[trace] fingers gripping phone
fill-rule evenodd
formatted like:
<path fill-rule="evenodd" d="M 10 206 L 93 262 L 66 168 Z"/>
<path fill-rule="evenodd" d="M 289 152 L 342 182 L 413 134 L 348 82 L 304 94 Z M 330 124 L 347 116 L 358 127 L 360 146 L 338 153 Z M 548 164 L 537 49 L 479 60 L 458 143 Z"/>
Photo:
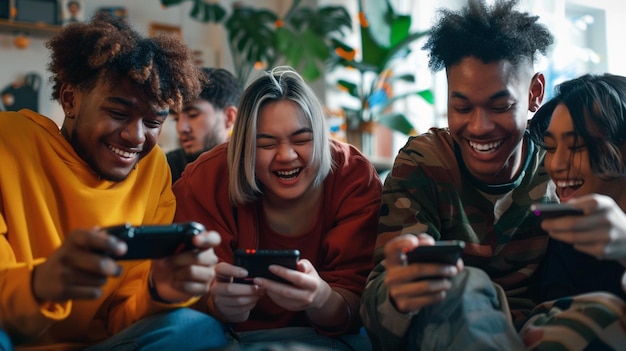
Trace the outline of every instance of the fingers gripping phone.
<path fill-rule="evenodd" d="M 405 265 L 416 263 L 434 263 L 452 265 L 456 266 L 465 246 L 465 242 L 457 240 L 451 240 L 447 241 L 436 241 L 434 245 L 428 246 L 426 245 L 418 247 L 410 251 L 405 253 Z M 430 276 L 423 276 L 415 280 L 432 279 L 441 279 L 441 277 L 437 275 Z"/>
<path fill-rule="evenodd" d="M 196 222 L 184 222 L 165 225 L 151 225 L 133 226 L 126 224 L 103 228 L 110 234 L 126 242 L 128 249 L 125 255 L 121 256 L 112 257 L 117 260 L 152 259 L 162 258 L 174 255 L 184 251 L 194 249 L 193 237 L 205 231 L 205 227 L 201 224 Z"/>
<path fill-rule="evenodd" d="M 460 258 L 466 243 L 458 240 L 450 240 L 448 241 L 439 241 L 435 242 L 435 245 L 429 246 L 426 245 L 418 247 L 406 253 L 406 264 L 415 263 L 439 263 L 443 264 L 456 265 L 459 258 Z"/>
<path fill-rule="evenodd" d="M 254 277 L 261 277 L 287 284 L 292 284 L 282 278 L 277 276 L 269 271 L 268 267 L 273 264 L 284 266 L 290 269 L 297 270 L 297 264 L 300 254 L 299 250 L 266 250 L 244 249 L 239 249 L 234 252 L 234 265 L 244 268 L 248 271 L 248 276 L 244 278 L 235 278 L 233 282 L 243 284 L 253 284 Z"/>
<path fill-rule="evenodd" d="M 533 214 L 541 219 L 554 218 L 565 216 L 579 215 L 583 215 L 584 211 L 581 209 L 573 207 L 565 203 L 537 203 L 531 205 L 530 209 Z"/>

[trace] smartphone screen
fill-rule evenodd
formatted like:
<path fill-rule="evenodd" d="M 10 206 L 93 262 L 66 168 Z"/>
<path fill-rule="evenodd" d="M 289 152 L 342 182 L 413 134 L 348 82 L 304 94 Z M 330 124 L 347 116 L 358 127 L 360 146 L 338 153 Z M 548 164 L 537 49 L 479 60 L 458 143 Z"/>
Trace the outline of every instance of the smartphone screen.
<path fill-rule="evenodd" d="M 299 250 L 266 250 L 244 249 L 239 249 L 235 251 L 235 265 L 244 268 L 248 271 L 248 277 L 241 279 L 235 278 L 234 283 L 253 284 L 254 277 L 261 277 L 289 284 L 291 283 L 275 275 L 269 271 L 268 267 L 273 264 L 284 266 L 290 269 L 297 270 L 297 264 L 300 254 Z"/>

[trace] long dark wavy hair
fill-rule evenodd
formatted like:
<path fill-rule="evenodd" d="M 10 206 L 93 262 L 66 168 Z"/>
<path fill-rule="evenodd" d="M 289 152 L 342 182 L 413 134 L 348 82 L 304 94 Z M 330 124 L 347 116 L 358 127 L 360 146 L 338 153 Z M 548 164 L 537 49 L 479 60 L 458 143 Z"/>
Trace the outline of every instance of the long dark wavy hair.
<path fill-rule="evenodd" d="M 529 129 L 532 139 L 539 145 L 544 147 L 543 136 L 549 125 L 553 112 L 558 104 L 562 104 L 567 108 L 571 116 L 574 127 L 575 137 L 582 139 L 576 143 L 585 145 L 589 154 L 590 165 L 594 173 L 604 180 L 612 180 L 626 175 L 626 169 L 623 151 L 626 135 L 626 77 L 606 73 L 601 75 L 586 74 L 580 77 L 559 84 L 555 89 L 556 96 L 541 107 L 535 114 L 530 123 Z"/>

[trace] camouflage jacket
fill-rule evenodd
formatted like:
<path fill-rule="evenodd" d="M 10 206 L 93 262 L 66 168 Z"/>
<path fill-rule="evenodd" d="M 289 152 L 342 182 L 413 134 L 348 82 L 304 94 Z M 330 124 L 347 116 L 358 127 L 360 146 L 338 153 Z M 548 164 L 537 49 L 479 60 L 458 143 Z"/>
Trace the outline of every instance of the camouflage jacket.
<path fill-rule="evenodd" d="M 520 174 L 509 184 L 490 186 L 480 182 L 471 176 L 462 163 L 460 155 L 448 130 L 432 128 L 429 132 L 409 139 L 397 156 L 393 168 L 384 185 L 375 256 L 375 267 L 368 278 L 368 282 L 362 298 L 361 316 L 375 347 L 383 350 L 405 349 L 402 345 L 402 339 L 410 323 L 410 316 L 399 313 L 390 303 L 384 282 L 385 270 L 381 262 L 384 258 L 383 249 L 386 242 L 400 235 L 407 234 L 428 233 L 437 240 L 462 240 L 467 242 L 463 257 L 465 265 L 483 269 L 493 280 L 504 288 L 512 308 L 530 308 L 535 304 L 530 293 L 538 290 L 533 287 L 537 282 L 536 272 L 546 250 L 547 234 L 540 229 L 538 219 L 531 215 L 528 209 L 531 203 L 538 202 L 556 201 L 556 195 L 543 166 L 544 152 L 537 149 L 526 135 L 527 156 Z"/>

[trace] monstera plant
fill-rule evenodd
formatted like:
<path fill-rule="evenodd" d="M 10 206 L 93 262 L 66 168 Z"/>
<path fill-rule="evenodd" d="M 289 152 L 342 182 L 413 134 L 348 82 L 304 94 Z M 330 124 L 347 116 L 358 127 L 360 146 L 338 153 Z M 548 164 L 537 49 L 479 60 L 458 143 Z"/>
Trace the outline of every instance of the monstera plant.
<path fill-rule="evenodd" d="M 401 94 L 395 94 L 393 87 L 395 82 L 404 81 L 415 85 L 416 79 L 415 75 L 410 73 L 397 73 L 396 67 L 398 60 L 407 57 L 411 50 L 411 44 L 428 35 L 428 31 L 418 32 L 410 32 L 411 22 L 411 16 L 397 14 L 388 0 L 382 1 L 367 1 L 364 7 L 364 0 L 358 0 L 362 56 L 357 60 L 356 50 L 336 39 L 332 40 L 337 49 L 334 65 L 338 65 L 351 70 L 356 69 L 359 73 L 354 81 L 341 79 L 334 83 L 339 90 L 346 92 L 350 98 L 358 101 L 358 108 L 343 106 L 349 128 L 359 128 L 366 131 L 370 131 L 373 124 L 378 123 L 405 134 L 410 135 L 416 132 L 412 124 L 405 114 L 394 110 L 390 108 L 393 103 L 411 96 L 419 96 L 430 104 L 434 104 L 434 98 L 431 89 L 409 91 Z"/>
<path fill-rule="evenodd" d="M 301 5 L 301 0 L 294 0 L 285 15 L 281 17 L 271 10 L 246 5 L 243 1 L 234 3 L 232 11 L 228 12 L 220 4 L 203 0 L 160 0 L 164 7 L 179 5 L 186 1 L 193 1 L 190 17 L 202 22 L 222 24 L 227 31 L 228 43 L 234 62 L 236 76 L 245 83 L 255 67 L 271 67 L 281 64 L 293 66 L 307 81 L 313 81 L 321 77 L 327 62 L 334 53 L 335 48 L 331 39 L 341 40 L 344 34 L 352 28 L 351 17 L 345 8 L 340 6 L 326 6 L 314 8 Z M 255 1 L 248 1 L 250 5 Z"/>

